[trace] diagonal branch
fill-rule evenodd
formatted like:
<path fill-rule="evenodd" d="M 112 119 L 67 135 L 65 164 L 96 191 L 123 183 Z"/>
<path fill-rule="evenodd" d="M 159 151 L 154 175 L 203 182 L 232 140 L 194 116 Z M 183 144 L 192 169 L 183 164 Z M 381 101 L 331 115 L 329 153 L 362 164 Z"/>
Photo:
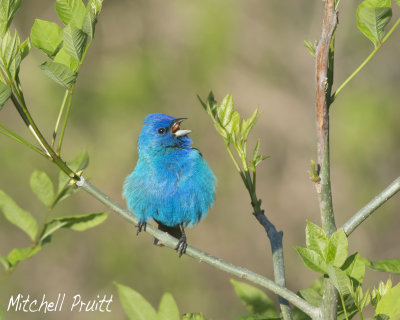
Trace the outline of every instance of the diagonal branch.
<path fill-rule="evenodd" d="M 365 220 L 374 212 L 387 201 L 398 192 L 400 191 L 400 176 L 387 187 L 366 205 L 362 208 L 347 221 L 342 227 L 347 236 L 348 236 Z"/>
<path fill-rule="evenodd" d="M 191 246 L 187 246 L 186 255 L 208 264 L 216 268 L 264 287 L 269 290 L 286 299 L 296 306 L 312 318 L 315 319 L 319 319 L 319 315 L 320 309 L 311 305 L 293 292 L 279 285 L 273 281 L 265 277 L 247 269 L 234 265 L 228 262 L 204 252 Z M 76 185 L 84 190 L 121 216 L 129 222 L 137 226 L 138 220 L 131 212 L 121 206 L 108 196 L 99 190 L 89 182 L 82 177 L 81 180 L 76 183 Z M 174 249 L 176 247 L 178 240 L 167 233 L 159 230 L 148 224 L 145 231 L 160 240 L 164 246 Z"/>
<path fill-rule="evenodd" d="M 286 287 L 285 274 L 284 260 L 282 239 L 283 237 L 283 231 L 277 231 L 273 223 L 271 223 L 262 210 L 253 213 L 258 221 L 264 228 L 267 233 L 270 242 L 272 253 L 273 266 L 275 283 L 279 285 L 284 288 Z M 292 317 L 288 302 L 287 300 L 280 296 L 279 295 L 279 300 L 280 306 L 282 313 L 283 319 L 292 319 Z"/>

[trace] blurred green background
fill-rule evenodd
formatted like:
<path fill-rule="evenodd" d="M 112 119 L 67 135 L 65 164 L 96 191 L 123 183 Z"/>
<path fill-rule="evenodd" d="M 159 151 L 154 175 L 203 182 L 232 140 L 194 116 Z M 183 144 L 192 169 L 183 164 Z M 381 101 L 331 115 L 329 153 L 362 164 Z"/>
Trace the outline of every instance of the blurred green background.
<path fill-rule="evenodd" d="M 295 291 L 310 285 L 316 275 L 305 268 L 292 246 L 305 244 L 305 218 L 319 224 L 319 212 L 316 193 L 307 173 L 311 159 L 315 159 L 314 61 L 303 45 L 303 39 L 319 39 L 322 16 L 322 1 L 243 0 L 239 1 L 220 0 L 184 1 L 115 0 L 105 1 L 96 31 L 96 36 L 79 76 L 62 155 L 69 161 L 84 149 L 90 154 L 90 164 L 85 174 L 95 185 L 122 204 L 121 189 L 125 176 L 132 171 L 137 159 L 136 142 L 144 118 L 148 113 L 161 112 L 180 117 L 188 117 L 183 126 L 192 130 L 191 137 L 210 164 L 219 180 L 215 205 L 205 220 L 187 233 L 190 244 L 214 255 L 272 278 L 271 251 L 265 232 L 251 214 L 249 199 L 220 139 L 195 95 L 206 97 L 211 89 L 220 101 L 227 92 L 232 93 L 238 111 L 247 118 L 256 107 L 260 107 L 261 115 L 252 135 L 251 147 L 257 137 L 261 137 L 261 152 L 272 156 L 258 167 L 258 193 L 268 216 L 283 233 L 288 287 Z M 44 293 L 54 300 L 59 292 L 71 297 L 78 293 L 87 299 L 113 294 L 112 314 L 70 312 L 41 314 L 6 313 L 6 319 L 125 319 L 113 281 L 130 286 L 140 292 L 156 307 L 164 291 L 172 292 L 182 313 L 203 311 L 210 319 L 230 319 L 247 313 L 229 283 L 229 275 L 186 257 L 180 259 L 170 250 L 156 248 L 147 234 L 135 235 L 136 229 L 113 213 L 103 225 L 82 233 L 62 230 L 53 237 L 52 243 L 31 259 L 21 264 L 13 275 L 0 285 L 0 305 L 5 309 L 11 296 L 19 293 L 40 299 Z M 400 174 L 400 107 L 399 30 L 395 31 L 385 46 L 343 92 L 331 108 L 331 143 L 333 196 L 337 226 L 341 225 L 361 207 Z M 56 179 L 57 168 L 29 150 L 0 135 L 0 188 L 12 196 L 21 207 L 32 212 L 40 222 L 46 211 L 29 189 L 29 177 L 35 169 L 44 170 Z M 350 236 L 350 250 L 372 259 L 399 258 L 400 198 L 398 194 Z M 48 79 L 37 66 L 47 58 L 34 49 L 22 65 L 21 77 L 28 106 L 45 135 L 50 138 L 64 91 Z M 336 39 L 335 88 L 339 85 L 373 49 L 372 44 L 357 30 L 355 14 L 359 1 L 342 1 Z M 14 23 L 22 39 L 28 36 L 35 18 L 60 22 L 55 13 L 53 0 L 23 1 Z M 58 206 L 55 215 L 66 215 L 107 210 L 82 191 Z M 28 246 L 28 238 L 0 215 L 0 253 L 6 255 L 12 248 Z M 12 105 L 8 103 L 1 112 L 0 121 L 32 140 Z M 387 277 L 367 271 L 366 284 L 371 285 Z M 400 14 L 397 7 L 392 14 L 397 18 Z"/>

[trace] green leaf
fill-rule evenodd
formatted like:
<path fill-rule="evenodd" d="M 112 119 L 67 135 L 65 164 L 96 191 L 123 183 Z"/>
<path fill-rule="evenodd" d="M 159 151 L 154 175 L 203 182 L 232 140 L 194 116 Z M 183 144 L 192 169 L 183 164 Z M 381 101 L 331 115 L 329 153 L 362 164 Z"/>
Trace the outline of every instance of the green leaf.
<path fill-rule="evenodd" d="M 0 254 L 0 262 L 3 266 L 6 272 L 10 267 L 10 266 L 6 258 L 4 257 Z"/>
<path fill-rule="evenodd" d="M 378 303 L 376 309 L 375 314 L 382 314 L 386 315 L 390 317 L 390 319 L 399 319 L 400 317 L 400 283 L 394 287 L 389 290 L 388 291 L 381 299 Z"/>
<path fill-rule="evenodd" d="M 255 167 L 261 162 L 269 158 L 269 156 L 262 156 L 258 155 L 254 160 L 254 167 Z"/>
<path fill-rule="evenodd" d="M 92 38 L 94 37 L 96 22 L 97 24 L 97 18 L 102 8 L 102 4 L 103 0 L 90 0 L 86 8 L 86 12 L 85 17 L 83 23 L 82 29 L 86 34 Z"/>
<path fill-rule="evenodd" d="M 187 313 L 183 315 L 182 320 L 207 320 L 205 316 L 204 317 L 203 313 Z"/>
<path fill-rule="evenodd" d="M 316 46 L 315 42 L 313 43 L 309 40 L 304 40 L 303 44 L 304 46 L 309 52 L 313 58 L 315 58 Z"/>
<path fill-rule="evenodd" d="M 40 240 L 46 242 L 51 235 L 58 230 L 62 228 L 68 228 L 77 231 L 84 231 L 90 228 L 96 227 L 102 223 L 106 220 L 109 214 L 108 212 L 103 212 L 99 213 L 90 213 L 71 216 L 62 217 L 56 218 L 45 224 L 45 226 L 40 236 Z"/>
<path fill-rule="evenodd" d="M 358 253 L 355 253 L 347 258 L 341 268 L 349 277 L 355 280 L 360 284 L 362 284 L 364 276 L 365 276 L 365 264 L 363 260 Z"/>
<path fill-rule="evenodd" d="M 33 247 L 25 248 L 15 248 L 8 254 L 7 259 L 9 264 L 11 268 L 17 264 L 17 263 L 28 259 L 34 255 L 39 251 L 41 250 L 41 246 L 39 245 L 32 248 Z"/>
<path fill-rule="evenodd" d="M 48 76 L 57 83 L 67 89 L 70 89 L 71 87 L 75 82 L 77 77 L 77 73 L 70 70 L 69 68 L 62 64 L 55 62 L 49 61 L 42 63 L 41 68 L 45 73 Z"/>
<path fill-rule="evenodd" d="M 322 295 L 323 277 L 318 277 L 313 283 L 310 287 L 299 291 L 298 294 L 300 296 L 311 304 L 316 307 L 320 307 L 320 306 L 322 302 Z"/>
<path fill-rule="evenodd" d="M 5 314 L 4 310 L 0 307 L 0 320 L 5 320 Z"/>
<path fill-rule="evenodd" d="M 32 43 L 34 47 L 42 51 L 51 58 L 60 50 L 62 44 L 63 38 L 62 36 L 63 32 L 62 28 L 55 23 L 38 19 L 36 19 L 30 33 Z"/>
<path fill-rule="evenodd" d="M 349 278 L 346 274 L 345 272 L 338 268 L 331 265 L 328 265 L 328 273 L 329 277 L 336 288 L 343 296 L 347 294 L 350 294 L 350 288 L 352 285 Z"/>
<path fill-rule="evenodd" d="M 328 244 L 328 239 L 326 234 L 323 230 L 322 228 L 311 222 L 307 220 L 306 223 L 306 244 L 307 248 L 314 251 L 320 255 L 321 257 L 325 258 Z"/>
<path fill-rule="evenodd" d="M 217 114 L 219 121 L 224 129 L 231 120 L 233 113 L 233 99 L 231 94 L 227 94 L 224 98 L 220 105 L 218 107 Z"/>
<path fill-rule="evenodd" d="M 20 46 L 21 58 L 22 61 L 29 53 L 31 48 L 31 45 L 28 37 Z"/>
<path fill-rule="evenodd" d="M 266 317 L 277 317 L 276 313 L 275 306 L 273 302 L 264 292 L 257 288 L 245 283 L 230 279 L 236 293 L 246 307 L 251 313 L 260 314 L 264 315 Z"/>
<path fill-rule="evenodd" d="M 2 82 L 0 80 L 0 110 L 1 110 L 3 106 L 10 97 L 12 92 L 11 88 Z"/>
<path fill-rule="evenodd" d="M 41 171 L 34 171 L 30 179 L 30 185 L 32 190 L 36 195 L 47 207 L 51 207 L 53 203 L 54 199 L 54 189 L 52 181 L 46 173 Z"/>
<path fill-rule="evenodd" d="M 5 34 L 11 23 L 15 14 L 19 8 L 21 3 L 21 0 L 0 0 L 0 36 Z"/>
<path fill-rule="evenodd" d="M 371 300 L 370 301 L 371 296 L 369 292 L 370 291 L 369 289 L 364 293 L 362 289 L 361 285 L 358 285 L 355 291 L 352 286 L 351 288 L 350 286 L 350 293 L 354 300 L 354 302 L 358 309 L 362 311 L 370 302 Z"/>
<path fill-rule="evenodd" d="M 357 307 L 354 302 L 354 300 L 350 293 L 343 296 L 344 304 L 346 310 L 346 314 L 344 311 L 342 301 L 338 301 L 337 318 L 337 320 L 344 320 L 351 319 L 358 311 Z"/>
<path fill-rule="evenodd" d="M 365 36 L 371 40 L 376 47 L 382 40 L 384 36 L 384 30 L 386 26 L 389 22 L 392 16 L 391 1 L 389 0 L 364 0 L 359 6 L 357 10 L 357 25 L 360 30 Z"/>
<path fill-rule="evenodd" d="M 8 221 L 15 225 L 22 230 L 29 236 L 31 240 L 34 240 L 38 230 L 38 226 L 36 221 L 34 217 L 28 212 L 20 208 L 13 200 L 13 199 L 6 194 L 0 189 L 0 209 L 2 210 L 5 217 Z"/>
<path fill-rule="evenodd" d="M 230 142 L 230 138 L 227 132 L 220 124 L 217 120 L 214 120 L 214 125 L 218 132 L 224 140 L 226 144 Z"/>
<path fill-rule="evenodd" d="M 390 278 L 389 278 L 386 284 L 382 281 L 379 282 L 378 288 L 374 288 L 371 293 L 371 302 L 375 309 L 377 306 L 377 304 L 380 300 L 392 287 L 392 282 Z"/>
<path fill-rule="evenodd" d="M 326 255 L 326 263 L 337 267 L 341 267 L 345 261 L 347 257 L 348 253 L 348 242 L 347 237 L 343 229 L 339 229 L 329 238 L 328 243 Z"/>
<path fill-rule="evenodd" d="M 317 168 L 317 166 L 314 160 L 311 160 L 311 169 L 308 173 L 310 177 L 310 180 L 314 182 L 319 182 L 320 180 L 319 174 Z"/>
<path fill-rule="evenodd" d="M 3 72 L 8 75 L 11 80 L 14 80 L 18 73 L 21 61 L 21 57 L 20 40 L 16 31 L 13 36 L 10 32 L 11 31 L 7 31 L 1 39 L 0 37 L 1 50 L 0 55 Z"/>
<path fill-rule="evenodd" d="M 54 60 L 53 61 L 64 65 L 68 67 L 71 71 L 75 71 L 78 66 L 79 62 L 76 60 L 66 52 L 65 48 L 64 47 L 60 49 L 54 58 Z"/>
<path fill-rule="evenodd" d="M 104 222 L 107 218 L 109 214 L 109 212 L 102 212 L 98 213 L 90 213 L 65 217 L 58 218 L 56 219 L 62 222 L 67 222 L 65 226 L 62 227 L 66 228 L 69 228 L 76 231 L 84 231 L 86 230 L 97 226 Z"/>
<path fill-rule="evenodd" d="M 239 131 L 240 115 L 237 113 L 239 112 L 234 111 L 232 114 L 231 118 L 225 127 L 226 131 L 231 135 L 235 135 Z"/>
<path fill-rule="evenodd" d="M 86 12 L 86 9 L 82 1 L 83 0 L 56 0 L 55 8 L 60 19 L 66 26 L 71 23 L 77 27 L 81 29 Z"/>
<path fill-rule="evenodd" d="M 86 45 L 87 35 L 80 29 L 74 26 L 69 25 L 64 29 L 63 36 L 64 42 L 63 46 L 66 52 L 72 57 L 78 61 L 80 61 L 84 50 Z"/>
<path fill-rule="evenodd" d="M 382 260 L 374 262 L 370 262 L 368 265 L 369 268 L 378 271 L 387 272 L 395 274 L 400 274 L 400 259 L 388 259 L 386 260 Z"/>
<path fill-rule="evenodd" d="M 328 268 L 324 258 L 322 257 L 316 252 L 310 249 L 296 246 L 294 247 L 302 259 L 304 264 L 310 269 L 314 271 L 319 273 L 326 274 L 328 273 Z"/>
<path fill-rule="evenodd" d="M 258 117 L 258 107 L 253 113 L 251 117 L 246 120 L 245 119 L 242 123 L 242 128 L 240 129 L 241 133 L 245 140 L 247 140 L 249 134 L 252 129 L 257 121 Z"/>
<path fill-rule="evenodd" d="M 118 290 L 119 295 L 121 303 L 129 319 L 134 320 L 157 320 L 157 314 L 155 310 L 151 305 L 141 294 L 130 288 L 121 284 L 114 282 Z"/>
<path fill-rule="evenodd" d="M 394 0 L 397 4 L 398 5 L 400 6 L 400 0 Z"/>
<path fill-rule="evenodd" d="M 165 292 L 167 293 L 164 293 L 161 299 L 157 316 L 159 320 L 180 320 L 180 316 L 178 307 L 171 293 Z"/>
<path fill-rule="evenodd" d="M 259 153 L 260 143 L 260 138 L 258 138 L 255 146 L 254 151 L 253 149 L 252 159 L 255 160 Z"/>

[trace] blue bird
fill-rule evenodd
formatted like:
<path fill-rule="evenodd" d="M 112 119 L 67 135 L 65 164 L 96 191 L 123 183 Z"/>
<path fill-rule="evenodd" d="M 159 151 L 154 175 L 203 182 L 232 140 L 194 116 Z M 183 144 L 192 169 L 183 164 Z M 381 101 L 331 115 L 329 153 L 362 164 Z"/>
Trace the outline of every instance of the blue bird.
<path fill-rule="evenodd" d="M 192 131 L 180 129 L 181 122 L 186 118 L 176 118 L 160 113 L 153 113 L 146 116 L 138 141 L 138 147 L 139 159 L 133 172 L 127 176 L 123 188 L 123 195 L 129 208 L 139 219 L 137 234 L 146 228 L 147 220 L 153 218 L 157 223 L 160 230 L 167 232 L 179 240 L 175 250 L 179 251 L 179 256 L 186 252 L 187 241 L 184 229 L 186 226 L 191 227 L 205 217 L 215 198 L 216 177 L 199 151 L 191 146 L 192 141 L 187 135 Z M 158 240 L 154 239 L 156 245 Z"/>

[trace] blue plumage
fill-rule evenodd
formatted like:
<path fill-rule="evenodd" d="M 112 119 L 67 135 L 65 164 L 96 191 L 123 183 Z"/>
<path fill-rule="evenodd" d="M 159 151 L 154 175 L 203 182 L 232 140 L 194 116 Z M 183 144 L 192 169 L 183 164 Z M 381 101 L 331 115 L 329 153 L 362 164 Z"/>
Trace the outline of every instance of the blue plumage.
<path fill-rule="evenodd" d="M 176 118 L 160 113 L 156 113 L 147 115 L 138 142 L 139 159 L 133 172 L 127 176 L 123 189 L 123 196 L 126 200 L 128 207 L 140 220 L 138 232 L 145 226 L 148 219 L 152 218 L 158 222 L 160 229 L 181 238 L 176 249 L 180 249 L 180 255 L 185 252 L 187 244 L 183 227 L 194 225 L 204 218 L 214 201 L 216 180 L 215 176 L 198 150 L 191 147 L 192 141 L 187 135 L 190 131 L 181 129 L 180 124 L 184 119 Z"/>

